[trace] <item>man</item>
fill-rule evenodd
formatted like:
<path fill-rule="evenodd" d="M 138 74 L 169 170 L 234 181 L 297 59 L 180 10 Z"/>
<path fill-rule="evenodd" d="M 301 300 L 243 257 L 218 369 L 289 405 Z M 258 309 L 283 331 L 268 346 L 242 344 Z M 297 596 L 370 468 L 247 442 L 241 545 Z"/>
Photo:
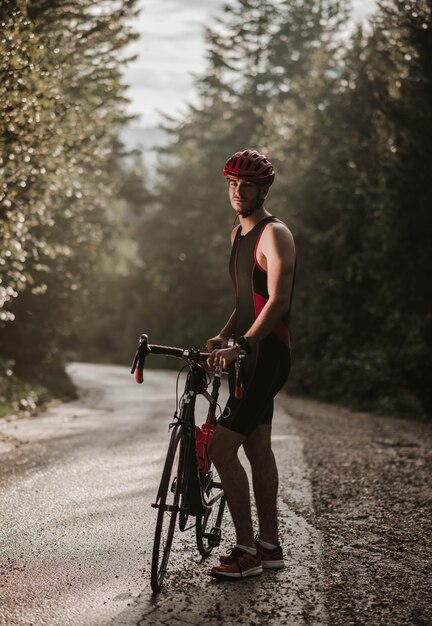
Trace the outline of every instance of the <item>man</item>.
<path fill-rule="evenodd" d="M 219 473 L 235 527 L 237 543 L 210 572 L 213 577 L 231 579 L 262 574 L 263 568 L 284 568 L 283 555 L 278 536 L 277 509 L 278 472 L 271 446 L 271 425 L 274 397 L 287 380 L 290 368 L 290 345 L 289 322 L 296 258 L 294 241 L 291 233 L 285 224 L 271 215 L 264 207 L 264 202 L 274 178 L 273 166 L 266 156 L 252 149 L 236 153 L 226 161 L 223 173 L 228 182 L 229 200 L 241 223 L 231 233 L 232 248 L 230 270 L 236 293 L 236 308 L 219 335 L 208 340 L 206 346 L 211 354 L 207 362 L 211 369 L 219 365 L 229 370 L 230 396 L 215 432 L 210 447 L 209 454 Z M 253 486 L 259 521 L 259 536 L 254 538 L 248 480 L 237 454 L 242 445 L 252 468 Z M 234 391 L 234 364 L 242 350 L 245 354 L 244 393 L 242 399 L 236 399 Z M 227 347 L 231 336 L 236 341 L 232 347 Z"/>

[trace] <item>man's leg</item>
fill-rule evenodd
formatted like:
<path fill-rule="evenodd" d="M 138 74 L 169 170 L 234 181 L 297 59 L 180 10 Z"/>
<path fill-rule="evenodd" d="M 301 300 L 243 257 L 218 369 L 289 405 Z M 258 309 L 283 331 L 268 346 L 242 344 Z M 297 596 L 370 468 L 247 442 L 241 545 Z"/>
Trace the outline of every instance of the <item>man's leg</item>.
<path fill-rule="evenodd" d="M 228 506 L 233 520 L 238 544 L 255 548 L 251 512 L 249 486 L 247 475 L 237 456 L 239 447 L 245 441 L 245 437 L 222 426 L 218 425 L 214 433 L 209 450 L 209 456 L 219 472 Z"/>
<path fill-rule="evenodd" d="M 258 515 L 260 531 L 260 539 L 271 544 L 278 544 L 277 503 L 278 481 L 278 472 L 273 452 L 271 448 L 271 425 L 263 424 L 258 426 L 248 438 L 244 441 L 243 446 L 246 454 L 251 464 L 253 481 L 253 486 Z"/>

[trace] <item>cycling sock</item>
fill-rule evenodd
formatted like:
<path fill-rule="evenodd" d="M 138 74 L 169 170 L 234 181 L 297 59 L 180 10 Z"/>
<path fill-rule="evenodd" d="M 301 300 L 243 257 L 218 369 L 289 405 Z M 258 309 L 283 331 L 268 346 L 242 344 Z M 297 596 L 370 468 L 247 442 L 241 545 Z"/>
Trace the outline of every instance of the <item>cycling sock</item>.
<path fill-rule="evenodd" d="M 236 547 L 241 549 L 245 551 L 254 556 L 256 556 L 257 552 L 256 548 L 254 548 L 247 546 L 239 544 L 236 544 Z"/>
<path fill-rule="evenodd" d="M 274 544 L 266 542 L 260 539 L 259 538 L 259 542 L 260 546 L 268 550 L 272 550 L 279 546 L 277 545 L 279 544 Z"/>

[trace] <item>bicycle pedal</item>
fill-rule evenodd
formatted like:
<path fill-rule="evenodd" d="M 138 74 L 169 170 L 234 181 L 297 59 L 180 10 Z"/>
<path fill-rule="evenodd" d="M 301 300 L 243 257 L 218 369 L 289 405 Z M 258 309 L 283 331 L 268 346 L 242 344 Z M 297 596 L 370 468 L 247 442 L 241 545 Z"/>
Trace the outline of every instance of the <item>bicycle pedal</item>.
<path fill-rule="evenodd" d="M 208 541 L 208 544 L 212 547 L 217 547 L 220 545 L 221 539 L 221 529 L 217 527 L 213 527 L 210 531 L 209 533 L 205 533 L 204 536 Z"/>

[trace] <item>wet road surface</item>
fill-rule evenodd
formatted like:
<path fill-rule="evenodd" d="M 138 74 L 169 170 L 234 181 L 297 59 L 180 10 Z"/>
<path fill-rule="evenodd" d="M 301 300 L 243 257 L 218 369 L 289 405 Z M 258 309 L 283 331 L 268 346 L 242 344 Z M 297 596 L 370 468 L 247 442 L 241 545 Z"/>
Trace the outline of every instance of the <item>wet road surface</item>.
<path fill-rule="evenodd" d="M 150 558 L 156 512 L 150 506 L 157 489 L 168 440 L 168 426 L 175 407 L 175 372 L 147 370 L 144 386 L 136 386 L 126 367 L 75 363 L 69 367 L 69 372 L 80 391 L 80 400 L 50 409 L 34 419 L 0 420 L 1 504 L 0 550 L 0 626 L 127 626 L 137 624 L 191 624 L 200 625 L 233 624 L 327 624 L 321 590 L 323 585 L 320 565 L 321 539 L 319 532 L 309 523 L 312 501 L 308 470 L 304 458 L 302 441 L 289 414 L 278 405 L 275 413 L 273 441 L 280 472 L 280 526 L 287 567 L 282 571 L 265 571 L 261 577 L 232 583 L 212 581 L 207 574 L 220 553 L 232 544 L 233 536 L 228 512 L 224 524 L 224 543 L 203 563 L 194 545 L 194 530 L 182 534 L 174 545 L 164 589 L 156 598 L 152 596 L 149 581 Z"/>

